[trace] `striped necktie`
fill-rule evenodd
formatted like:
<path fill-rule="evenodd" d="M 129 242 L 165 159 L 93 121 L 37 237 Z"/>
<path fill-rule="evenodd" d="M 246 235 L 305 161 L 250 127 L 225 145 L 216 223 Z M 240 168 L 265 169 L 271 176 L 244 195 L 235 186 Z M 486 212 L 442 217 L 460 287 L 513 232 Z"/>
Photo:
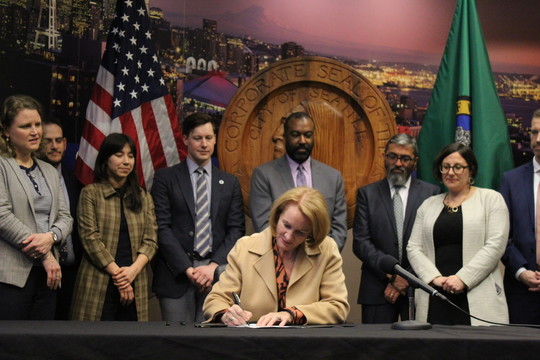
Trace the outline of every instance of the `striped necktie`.
<path fill-rule="evenodd" d="M 398 244 L 398 251 L 399 261 L 401 262 L 402 258 L 403 244 L 403 225 L 404 215 L 403 202 L 401 197 L 399 191 L 402 186 L 394 186 L 395 192 L 393 198 L 393 203 L 394 213 L 396 225 Z"/>
<path fill-rule="evenodd" d="M 210 251 L 211 242 L 210 241 L 210 211 L 207 182 L 204 168 L 200 167 L 196 171 L 198 174 L 196 190 L 196 220 L 195 233 L 196 233 L 194 249 L 201 257 L 205 257 Z"/>

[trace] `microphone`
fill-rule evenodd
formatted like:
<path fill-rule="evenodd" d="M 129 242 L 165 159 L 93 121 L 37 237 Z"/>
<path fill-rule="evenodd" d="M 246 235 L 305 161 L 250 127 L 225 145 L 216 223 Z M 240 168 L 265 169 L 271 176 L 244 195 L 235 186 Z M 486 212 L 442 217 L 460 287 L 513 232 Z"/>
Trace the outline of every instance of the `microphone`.
<path fill-rule="evenodd" d="M 409 284 L 422 289 L 432 296 L 435 296 L 445 301 L 449 301 L 446 297 L 437 290 L 432 287 L 424 282 L 414 275 L 400 266 L 398 260 L 393 257 L 389 255 L 385 255 L 380 258 L 378 264 L 380 269 L 388 274 L 397 274 L 408 280 Z"/>

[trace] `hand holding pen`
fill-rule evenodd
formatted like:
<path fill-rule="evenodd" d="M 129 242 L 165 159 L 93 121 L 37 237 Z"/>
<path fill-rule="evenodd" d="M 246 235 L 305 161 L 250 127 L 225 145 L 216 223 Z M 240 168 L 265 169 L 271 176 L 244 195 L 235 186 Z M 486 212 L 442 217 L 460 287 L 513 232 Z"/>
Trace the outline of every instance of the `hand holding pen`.
<path fill-rule="evenodd" d="M 234 304 L 229 308 L 225 312 L 222 317 L 222 322 L 229 326 L 238 326 L 245 325 L 250 318 L 252 317 L 252 313 L 243 309 L 240 299 L 239 295 L 235 292 L 233 292 Z"/>

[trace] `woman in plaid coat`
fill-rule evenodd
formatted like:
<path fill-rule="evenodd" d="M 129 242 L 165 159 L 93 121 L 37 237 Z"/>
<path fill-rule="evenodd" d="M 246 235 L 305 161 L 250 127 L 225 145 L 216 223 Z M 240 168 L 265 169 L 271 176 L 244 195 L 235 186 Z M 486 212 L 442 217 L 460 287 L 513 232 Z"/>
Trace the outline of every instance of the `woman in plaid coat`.
<path fill-rule="evenodd" d="M 125 134 L 113 133 L 106 137 L 99 151 L 94 169 L 95 183 L 87 186 L 82 190 L 78 206 L 79 233 L 85 252 L 78 274 L 71 311 L 71 319 L 88 321 L 111 320 L 123 320 L 148 321 L 148 282 L 147 265 L 157 250 L 157 228 L 152 197 L 138 185 L 135 169 L 136 148 L 132 139 Z"/>

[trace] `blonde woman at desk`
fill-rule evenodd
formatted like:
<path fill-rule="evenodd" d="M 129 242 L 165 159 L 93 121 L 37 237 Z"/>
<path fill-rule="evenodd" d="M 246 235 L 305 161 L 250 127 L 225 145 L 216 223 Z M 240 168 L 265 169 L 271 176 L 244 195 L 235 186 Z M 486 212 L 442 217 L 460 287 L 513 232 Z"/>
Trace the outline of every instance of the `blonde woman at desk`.
<path fill-rule="evenodd" d="M 205 300 L 203 310 L 207 319 L 212 322 L 222 322 L 230 326 L 244 325 L 249 321 L 256 321 L 259 326 L 279 325 L 330 324 L 342 323 L 346 320 L 349 310 L 341 256 L 335 242 L 328 236 L 330 221 L 325 200 L 319 191 L 306 187 L 299 187 L 287 191 L 274 202 L 270 215 L 270 226 L 261 232 L 241 238 L 228 255 L 228 266 Z M 233 293 L 239 294 L 243 307 L 235 303 Z"/>

